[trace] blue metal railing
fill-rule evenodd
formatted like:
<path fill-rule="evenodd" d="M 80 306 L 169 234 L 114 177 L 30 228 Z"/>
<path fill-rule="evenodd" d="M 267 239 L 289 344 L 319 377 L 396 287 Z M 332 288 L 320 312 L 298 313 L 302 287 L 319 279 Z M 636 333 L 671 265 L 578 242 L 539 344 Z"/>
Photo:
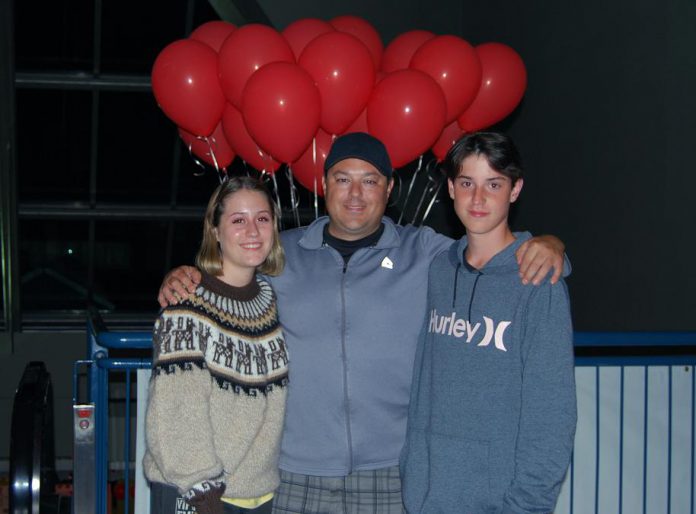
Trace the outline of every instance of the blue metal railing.
<path fill-rule="evenodd" d="M 696 382 L 694 375 L 696 355 L 688 352 L 696 347 L 696 332 L 653 333 L 633 332 L 612 333 L 576 332 L 575 337 L 579 417 L 575 452 L 555 513 L 562 514 L 579 512 L 610 513 L 694 513 Z M 88 320 L 88 359 L 76 363 L 74 386 L 76 392 L 79 367 L 87 367 L 89 401 L 94 404 L 96 429 L 95 458 L 96 485 L 94 513 L 106 514 L 109 448 L 109 374 L 118 371 L 124 371 L 126 394 L 123 463 L 126 488 L 124 512 L 129 513 L 130 448 L 131 388 L 131 371 L 151 367 L 151 360 L 141 358 L 109 358 L 109 350 L 150 349 L 151 332 L 108 332 L 96 315 Z M 688 448 L 676 447 L 674 438 L 683 443 L 688 437 Z M 683 405 L 673 398 L 677 394 L 688 399 Z M 688 453 L 675 460 L 673 454 L 680 450 Z M 631 442 L 641 438 L 641 444 Z M 688 373 L 690 382 L 683 377 Z"/>
<path fill-rule="evenodd" d="M 151 360 L 143 358 L 109 358 L 109 350 L 150 349 L 152 344 L 152 332 L 109 332 L 96 312 L 92 311 L 87 321 L 87 351 L 89 359 L 76 362 L 73 380 L 73 403 L 78 404 L 78 377 L 80 367 L 88 367 L 88 402 L 94 405 L 95 440 L 94 445 L 94 466 L 96 489 L 93 495 L 95 504 L 93 509 L 86 512 L 102 514 L 107 513 L 107 487 L 109 479 L 109 374 L 114 371 L 123 371 L 125 375 L 125 420 L 123 452 L 125 494 L 124 499 L 124 513 L 130 513 L 130 490 L 131 437 L 130 428 L 132 371 L 151 367 Z M 83 514 L 78 511 L 73 514 Z"/>

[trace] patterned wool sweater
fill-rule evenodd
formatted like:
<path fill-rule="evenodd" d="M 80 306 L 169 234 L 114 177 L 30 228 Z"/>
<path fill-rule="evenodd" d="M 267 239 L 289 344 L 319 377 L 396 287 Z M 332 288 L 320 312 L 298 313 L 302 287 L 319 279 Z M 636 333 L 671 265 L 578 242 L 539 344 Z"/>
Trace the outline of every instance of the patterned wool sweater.
<path fill-rule="evenodd" d="M 155 324 L 153 336 L 153 370 L 150 382 L 146 421 L 147 452 L 144 458 L 144 469 L 149 480 L 173 485 L 189 497 L 204 493 L 212 487 L 226 485 L 224 496 L 231 498 L 255 498 L 273 491 L 279 485 L 278 460 L 288 381 L 288 359 L 283 335 L 278 321 L 276 297 L 269 283 L 259 277 L 246 287 L 232 287 L 206 273 L 194 294 L 179 304 L 164 309 Z"/>

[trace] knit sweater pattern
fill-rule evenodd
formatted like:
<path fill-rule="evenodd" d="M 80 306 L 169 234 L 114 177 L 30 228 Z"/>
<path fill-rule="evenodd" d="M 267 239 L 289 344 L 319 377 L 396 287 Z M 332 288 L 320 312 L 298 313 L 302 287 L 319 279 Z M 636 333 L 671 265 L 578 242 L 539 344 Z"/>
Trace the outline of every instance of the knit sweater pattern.
<path fill-rule="evenodd" d="M 214 487 L 225 487 L 224 496 L 230 498 L 255 498 L 273 491 L 279 485 L 278 463 L 280 440 L 284 417 L 288 378 L 288 357 L 285 341 L 278 319 L 276 297 L 269 283 L 259 276 L 247 286 L 239 288 L 228 285 L 204 272 L 202 282 L 190 297 L 176 305 L 165 308 L 156 321 L 153 334 L 153 363 L 145 425 L 147 449 L 144 459 L 144 471 L 149 480 L 172 485 L 189 498 Z"/>

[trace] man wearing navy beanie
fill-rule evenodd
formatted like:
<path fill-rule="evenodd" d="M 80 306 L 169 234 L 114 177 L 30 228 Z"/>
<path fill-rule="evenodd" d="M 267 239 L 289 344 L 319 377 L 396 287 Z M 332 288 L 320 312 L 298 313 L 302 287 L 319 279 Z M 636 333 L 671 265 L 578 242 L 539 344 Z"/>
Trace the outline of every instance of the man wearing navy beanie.
<path fill-rule="evenodd" d="M 388 153 L 383 143 L 369 134 L 360 132 L 347 134 L 337 139 L 333 144 L 324 164 L 324 171 L 326 172 L 336 164 L 345 159 L 353 158 L 367 162 L 373 166 L 388 179 L 392 178 L 393 171 Z"/>

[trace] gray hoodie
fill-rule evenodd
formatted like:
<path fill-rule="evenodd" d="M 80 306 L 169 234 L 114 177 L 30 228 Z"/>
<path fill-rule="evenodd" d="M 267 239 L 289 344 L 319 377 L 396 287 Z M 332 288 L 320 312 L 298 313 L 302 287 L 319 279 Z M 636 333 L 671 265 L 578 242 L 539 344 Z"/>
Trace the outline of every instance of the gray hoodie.
<path fill-rule="evenodd" d="M 547 513 L 553 510 L 572 452 L 576 418 L 572 333 L 567 287 L 563 281 L 555 285 L 545 283 L 538 287 L 521 284 L 514 252 L 531 234 L 516 234 L 516 241 L 497 254 L 480 270 L 473 269 L 464 259 L 466 240 L 456 242 L 433 261 L 429 276 L 428 305 L 416 355 L 406 442 L 401 461 L 404 503 L 409 513 Z"/>

